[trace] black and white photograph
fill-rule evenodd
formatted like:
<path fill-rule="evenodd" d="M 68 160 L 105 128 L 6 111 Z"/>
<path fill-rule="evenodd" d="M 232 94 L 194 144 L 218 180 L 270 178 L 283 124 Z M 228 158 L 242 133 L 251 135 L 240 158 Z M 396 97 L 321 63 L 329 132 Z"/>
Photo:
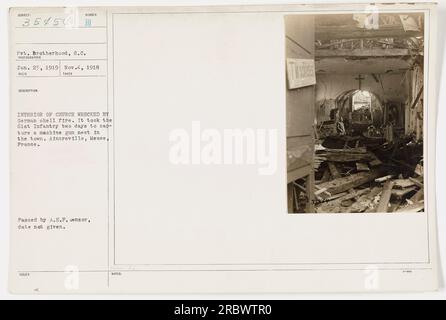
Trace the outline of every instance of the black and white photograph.
<path fill-rule="evenodd" d="M 286 78 L 287 189 L 288 213 L 414 213 L 424 211 L 424 196 L 423 143 L 425 136 L 423 128 L 424 110 L 424 14 L 415 12 L 382 13 L 370 12 L 345 14 L 285 15 Z"/>

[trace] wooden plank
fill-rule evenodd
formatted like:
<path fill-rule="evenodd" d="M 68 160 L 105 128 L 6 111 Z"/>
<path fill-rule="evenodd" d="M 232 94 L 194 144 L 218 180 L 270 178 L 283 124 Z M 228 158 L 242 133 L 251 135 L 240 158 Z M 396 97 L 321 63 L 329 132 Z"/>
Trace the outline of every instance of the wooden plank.
<path fill-rule="evenodd" d="M 327 167 L 325 170 L 324 168 L 324 172 L 323 175 L 321 179 L 321 182 L 326 182 L 330 180 L 330 171 Z"/>
<path fill-rule="evenodd" d="M 392 192 L 392 196 L 393 196 L 398 199 L 401 199 L 408 195 L 410 193 L 416 190 L 417 189 L 414 185 L 414 187 L 410 187 L 402 189 L 393 189 Z"/>
<path fill-rule="evenodd" d="M 328 162 L 328 165 L 331 175 L 334 179 L 341 178 L 341 176 L 334 163 L 330 162 Z"/>
<path fill-rule="evenodd" d="M 421 188 L 424 188 L 424 186 L 423 182 L 415 178 L 409 177 L 410 182 L 411 181 L 417 186 Z"/>
<path fill-rule="evenodd" d="M 332 196 L 331 195 L 326 189 L 327 188 L 322 188 L 322 189 L 317 185 L 313 186 L 316 187 L 314 188 L 318 190 L 313 194 L 318 195 L 322 193 L 324 193 L 328 196 Z"/>
<path fill-rule="evenodd" d="M 325 148 L 317 151 L 327 152 L 330 153 L 330 152 L 335 153 L 348 153 L 346 154 L 355 153 L 365 154 L 367 153 L 367 149 L 364 147 L 354 147 L 356 148 L 351 148 L 339 149 Z"/>
<path fill-rule="evenodd" d="M 369 164 L 371 167 L 375 167 L 381 165 L 382 163 L 382 161 L 376 158 L 376 159 L 373 160 L 369 162 Z"/>
<path fill-rule="evenodd" d="M 294 204 L 295 212 L 299 212 L 299 200 L 298 202 L 300 191 L 295 188 L 293 188 L 293 194 Z"/>
<path fill-rule="evenodd" d="M 302 191 L 305 192 L 307 199 L 306 209 L 305 209 L 307 213 L 311 213 L 314 212 L 314 207 L 313 203 L 314 195 L 313 193 L 315 188 L 314 181 L 314 177 L 313 173 L 310 173 L 309 175 L 305 177 L 305 187 L 300 185 L 296 182 L 293 183 L 294 186 L 298 188 Z M 326 192 L 328 191 L 323 191 Z"/>
<path fill-rule="evenodd" d="M 362 172 L 354 174 L 344 177 L 335 179 L 331 181 L 317 185 L 321 188 L 327 188 L 327 191 L 332 194 L 336 194 L 341 192 L 350 190 L 351 189 L 362 185 L 366 183 L 371 181 L 380 176 L 380 172 L 378 170 L 374 170 L 369 172 Z"/>
<path fill-rule="evenodd" d="M 306 192 L 308 201 L 307 202 L 306 209 L 306 213 L 314 213 L 314 202 L 313 204 L 314 198 L 314 194 L 313 194 L 315 189 L 314 174 L 312 171 L 307 177 L 306 180 Z"/>
<path fill-rule="evenodd" d="M 298 53 L 299 55 L 303 55 L 306 53 L 311 56 L 314 55 L 314 24 L 315 16 L 311 15 L 305 15 L 300 16 L 292 15 L 284 15 L 285 31 L 287 39 L 288 38 L 299 47 L 302 49 Z M 307 32 L 302 32 L 303 29 Z"/>
<path fill-rule="evenodd" d="M 364 212 L 370 208 L 371 208 L 375 197 L 381 192 L 381 188 L 376 188 L 376 187 L 372 189 L 370 193 L 360 196 L 357 200 L 351 207 L 346 210 L 346 212 L 351 213 L 359 213 Z"/>
<path fill-rule="evenodd" d="M 424 167 L 419 164 L 417 164 L 414 171 L 415 173 L 416 174 L 421 177 L 423 177 L 424 173 L 423 168 Z"/>
<path fill-rule="evenodd" d="M 375 182 L 384 182 L 393 178 L 393 175 L 388 175 L 378 178 L 375 179 Z"/>
<path fill-rule="evenodd" d="M 392 191 L 393 185 L 394 187 L 394 182 L 392 181 L 387 181 L 384 185 L 383 192 L 382 192 L 380 201 L 377 207 L 376 212 L 388 212 L 388 205 L 391 197 Z"/>
<path fill-rule="evenodd" d="M 353 189 L 352 191 L 345 196 L 343 197 L 342 201 L 347 200 L 353 199 L 365 194 L 369 193 L 371 189 L 369 188 L 363 188 L 365 189 L 355 190 Z"/>
<path fill-rule="evenodd" d="M 424 189 L 421 189 L 415 193 L 409 200 L 413 203 L 416 203 L 423 200 L 424 198 Z"/>
<path fill-rule="evenodd" d="M 310 174 L 313 170 L 311 165 L 306 165 L 306 166 L 298 168 L 292 170 L 287 172 L 287 181 L 288 183 L 304 177 Z"/>
<path fill-rule="evenodd" d="M 374 48 L 370 49 L 322 49 L 316 50 L 315 57 L 322 57 L 326 58 L 333 57 L 399 57 L 408 56 L 412 53 L 407 49 L 399 49 L 389 48 L 385 49 L 379 48 Z"/>
<path fill-rule="evenodd" d="M 414 186 L 415 184 L 414 182 L 408 179 L 396 179 L 394 180 L 393 180 L 395 188 L 399 188 L 402 189 Z"/>
<path fill-rule="evenodd" d="M 336 194 L 324 199 L 324 201 L 330 201 L 335 200 L 341 197 L 345 196 L 349 194 L 348 192 L 344 192 Z"/>
<path fill-rule="evenodd" d="M 328 191 L 326 190 L 328 189 L 325 188 L 315 191 L 314 195 L 315 193 L 315 197 L 316 196 L 320 194 L 325 193 Z M 327 195 L 331 196 L 330 194 Z"/>
<path fill-rule="evenodd" d="M 357 171 L 361 172 L 362 171 L 370 171 L 370 169 L 367 164 L 359 162 L 358 163 L 357 161 L 356 166 Z"/>
<path fill-rule="evenodd" d="M 341 193 L 335 196 L 342 195 L 336 199 L 331 199 L 333 200 L 329 201 L 323 203 L 317 207 L 317 212 L 320 213 L 324 212 L 329 213 L 338 213 L 343 212 L 346 210 L 342 205 L 343 202 L 350 200 L 370 192 L 370 188 L 364 188 L 366 189 L 357 190 L 351 193 Z"/>
<path fill-rule="evenodd" d="M 392 161 L 396 163 L 405 167 L 410 170 L 414 170 L 415 169 L 414 166 L 412 166 L 408 164 L 403 161 L 402 161 L 395 159 L 389 159 Z"/>
<path fill-rule="evenodd" d="M 348 39 L 380 38 L 407 38 L 414 37 L 423 36 L 423 31 L 405 31 L 401 25 L 380 26 L 380 29 L 371 29 L 361 28 L 354 26 L 349 26 L 317 26 L 316 31 L 315 40 L 325 40 Z"/>
<path fill-rule="evenodd" d="M 305 187 L 301 185 L 296 182 L 293 183 L 294 186 L 299 188 L 301 191 L 306 192 L 306 191 Z"/>
<path fill-rule="evenodd" d="M 418 212 L 422 210 L 424 210 L 424 203 L 415 203 L 415 204 L 404 207 L 397 210 L 395 212 L 401 213 L 402 212 Z"/>
<path fill-rule="evenodd" d="M 328 160 L 326 161 L 339 162 L 347 162 L 366 161 L 371 161 L 375 158 L 373 154 L 369 153 L 355 153 L 343 152 L 341 153 L 330 152 L 326 153 L 320 154 Z"/>
<path fill-rule="evenodd" d="M 420 99 L 423 92 L 424 86 L 420 86 L 422 87 L 420 88 L 418 93 L 415 99 L 411 105 L 410 109 L 414 109 Z"/>
<path fill-rule="evenodd" d="M 343 197 L 343 198 L 341 201 L 341 206 L 346 207 L 346 206 L 349 207 L 354 206 L 354 202 L 364 195 L 370 193 L 370 188 L 366 188 L 364 189 L 356 190 L 352 189 L 347 196 Z"/>
<path fill-rule="evenodd" d="M 292 183 L 288 183 L 287 186 L 288 211 L 290 213 L 294 213 L 294 188 Z"/>

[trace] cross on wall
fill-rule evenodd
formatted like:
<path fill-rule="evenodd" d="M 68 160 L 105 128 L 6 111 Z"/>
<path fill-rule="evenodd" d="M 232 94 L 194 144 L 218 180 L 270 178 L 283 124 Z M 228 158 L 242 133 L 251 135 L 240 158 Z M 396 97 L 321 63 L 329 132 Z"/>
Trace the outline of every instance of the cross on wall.
<path fill-rule="evenodd" d="M 362 80 L 363 80 L 366 78 L 364 77 L 360 74 L 359 73 L 358 77 L 357 77 L 354 79 L 359 81 L 358 82 L 359 90 L 362 90 Z"/>

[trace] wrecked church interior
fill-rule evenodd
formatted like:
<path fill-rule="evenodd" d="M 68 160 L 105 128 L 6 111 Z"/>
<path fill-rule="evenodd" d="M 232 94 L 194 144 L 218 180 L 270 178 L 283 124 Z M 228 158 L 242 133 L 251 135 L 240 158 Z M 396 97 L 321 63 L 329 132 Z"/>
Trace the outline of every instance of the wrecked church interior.
<path fill-rule="evenodd" d="M 289 213 L 325 213 L 424 212 L 423 150 L 424 64 L 424 18 L 422 13 L 395 14 L 380 13 L 354 14 L 289 15 L 285 17 L 286 66 L 287 82 L 286 94 L 287 164 L 287 196 Z"/>

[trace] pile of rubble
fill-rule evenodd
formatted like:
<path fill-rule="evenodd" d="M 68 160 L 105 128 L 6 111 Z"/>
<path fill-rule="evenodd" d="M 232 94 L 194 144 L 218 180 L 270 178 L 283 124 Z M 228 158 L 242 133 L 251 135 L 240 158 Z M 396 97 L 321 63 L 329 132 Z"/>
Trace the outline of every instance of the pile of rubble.
<path fill-rule="evenodd" d="M 346 144 L 343 148 L 338 149 L 325 147 L 319 144 L 316 148 L 315 163 L 315 211 L 319 213 L 331 213 L 382 212 L 416 212 L 424 210 L 423 177 L 422 160 L 414 170 L 410 170 L 410 165 L 394 163 L 399 160 L 380 159 L 367 146 L 357 147 L 350 147 Z"/>

